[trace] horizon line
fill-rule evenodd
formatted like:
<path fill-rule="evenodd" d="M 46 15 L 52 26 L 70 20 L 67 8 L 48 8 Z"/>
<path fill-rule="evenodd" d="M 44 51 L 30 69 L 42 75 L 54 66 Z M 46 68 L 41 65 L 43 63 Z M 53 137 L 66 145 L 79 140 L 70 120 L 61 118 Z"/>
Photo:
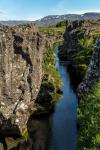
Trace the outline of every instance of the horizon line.
<path fill-rule="evenodd" d="M 57 16 L 70 15 L 82 15 L 90 13 L 96 13 L 100 14 L 99 10 L 98 12 L 94 11 L 93 12 L 91 11 L 90 12 L 78 13 L 80 12 L 76 13 L 72 12 L 74 13 L 70 13 L 58 14 L 59 15 L 55 14 L 54 15 L 52 14 L 46 15 L 41 17 L 37 17 L 37 19 L 32 19 L 34 20 L 30 19 L 9 19 L 1 20 L 0 18 L 0 21 L 5 21 L 3 22 L 8 21 L 27 21 L 32 22 L 33 20 L 33 22 L 41 19 L 45 17 L 52 16 Z M 34 17 L 33 16 L 33 18 L 34 18 Z"/>

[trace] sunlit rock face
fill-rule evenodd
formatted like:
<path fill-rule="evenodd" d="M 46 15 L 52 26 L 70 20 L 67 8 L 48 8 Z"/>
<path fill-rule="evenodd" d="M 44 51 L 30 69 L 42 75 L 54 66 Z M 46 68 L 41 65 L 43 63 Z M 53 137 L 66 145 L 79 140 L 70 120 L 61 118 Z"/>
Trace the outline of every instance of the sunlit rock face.
<path fill-rule="evenodd" d="M 21 143 L 19 143 L 15 149 L 28 149 L 30 150 L 34 148 L 39 149 L 42 147 L 42 149 L 47 150 L 50 129 L 49 122 L 49 118 L 52 112 L 53 112 L 53 108 L 51 102 L 51 96 L 49 92 L 44 91 L 45 97 L 44 101 L 43 95 L 43 91 L 41 92 L 41 84 L 45 76 L 45 72 L 43 67 L 44 63 L 44 58 L 48 56 L 46 56 L 47 50 L 53 48 L 53 44 L 57 42 L 61 42 L 63 38 L 62 33 L 56 32 L 50 34 L 48 33 L 40 33 L 34 25 L 31 24 L 21 25 L 9 27 L 8 26 L 0 25 L 0 141 L 3 145 L 4 149 L 8 149 L 6 148 L 12 145 L 9 141 L 9 137 L 11 140 L 27 136 L 27 142 L 26 140 Z M 39 103 L 43 104 L 46 103 L 45 108 L 41 107 Z M 48 91 L 47 87 L 45 91 Z M 33 116 L 35 113 L 37 116 Z M 47 81 L 49 84 L 49 79 Z M 1 144 L 0 147 L 1 149 Z"/>
<path fill-rule="evenodd" d="M 83 39 L 84 39 L 90 36 L 94 35 L 95 38 L 97 33 L 98 35 L 100 32 L 100 21 L 92 21 L 88 20 L 88 21 L 83 20 L 81 21 L 74 21 L 70 23 L 69 21 L 69 23 L 66 27 L 66 29 L 64 35 L 64 40 L 63 44 L 59 47 L 60 51 L 59 49 L 59 58 L 62 60 L 70 60 L 75 62 L 75 59 L 74 61 L 76 54 L 80 52 L 82 48 L 80 46 L 80 40 Z"/>
<path fill-rule="evenodd" d="M 79 95 L 83 93 L 83 94 L 87 94 L 89 91 L 93 86 L 100 78 L 100 38 L 98 38 L 96 43 L 92 57 L 86 73 L 84 78 L 82 82 L 79 86 L 77 90 L 78 94 Z"/>
<path fill-rule="evenodd" d="M 7 119 L 11 118 L 10 119 L 12 123 L 16 124 L 20 128 L 24 127 L 28 119 L 29 111 L 34 104 L 34 101 L 38 93 L 40 87 L 42 76 L 42 66 L 43 52 L 45 44 L 43 39 L 38 32 L 36 28 L 32 25 L 25 25 L 13 27 L 9 27 L 0 25 L 0 113 Z M 2 124 L 1 120 L 0 124 Z"/>
<path fill-rule="evenodd" d="M 66 30 L 64 36 L 64 43 L 58 48 L 60 49 L 59 54 L 59 58 L 62 60 L 66 60 L 71 62 L 70 68 L 71 76 L 73 76 L 73 72 L 76 74 L 75 81 L 77 77 L 77 80 L 76 87 L 78 95 L 80 95 L 79 93 L 87 94 L 92 87 L 98 80 L 100 76 L 100 37 L 99 39 L 100 33 L 100 21 L 94 21 L 87 20 L 89 21 L 83 20 L 85 21 L 76 21 L 69 23 L 70 24 L 66 26 Z M 86 39 L 90 38 L 94 40 L 91 43 L 91 48 L 89 48 L 89 40 Z M 80 65 L 84 65 L 85 63 L 86 68 L 87 66 L 86 71 L 84 68 L 80 67 Z M 80 43 L 82 40 L 85 41 L 83 44 L 83 47 L 82 47 Z M 87 50 L 88 59 L 86 60 L 85 50 L 86 52 Z M 84 53 L 82 54 L 81 55 L 82 49 L 84 47 Z M 83 56 L 83 60 L 79 58 Z M 85 44 L 86 45 L 88 46 L 86 48 Z M 74 69 L 76 71 L 73 71 Z M 86 41 L 86 40 L 87 40 L 87 44 Z"/>

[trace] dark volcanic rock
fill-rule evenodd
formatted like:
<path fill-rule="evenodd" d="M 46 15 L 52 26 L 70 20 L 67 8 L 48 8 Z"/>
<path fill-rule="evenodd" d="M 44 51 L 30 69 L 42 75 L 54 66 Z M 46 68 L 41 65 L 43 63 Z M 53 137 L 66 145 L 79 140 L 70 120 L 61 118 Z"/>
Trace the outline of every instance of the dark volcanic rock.
<path fill-rule="evenodd" d="M 29 133 L 28 140 L 26 141 L 24 141 L 18 144 L 17 147 L 10 149 L 13 150 L 47 150 L 49 146 L 50 138 L 50 130 L 51 132 L 50 124 L 50 120 L 49 115 L 46 114 L 48 113 L 45 113 L 41 115 L 34 115 L 36 114 L 31 115 L 28 121 L 27 125 L 28 133 Z"/>
<path fill-rule="evenodd" d="M 75 21 L 69 24 L 66 28 L 66 30 L 64 36 L 64 43 L 59 48 L 59 58 L 62 60 L 70 61 L 70 63 L 68 67 L 68 70 L 70 74 L 72 81 L 74 85 L 77 90 L 78 95 L 80 95 L 80 93 L 87 94 L 92 87 L 98 80 L 100 77 L 100 38 L 98 38 L 100 34 L 100 21 L 93 21 L 87 20 L 89 21 Z M 94 41 L 93 42 L 97 39 L 97 43 L 95 44 L 95 48 L 92 47 L 94 43 L 91 43 L 91 49 L 89 48 L 87 48 L 90 41 L 91 40 L 86 40 L 92 37 Z M 83 46 L 84 49 L 83 52 L 82 51 L 82 46 L 80 46 L 80 39 L 84 41 Z M 87 67 L 85 71 L 84 66 Z M 84 45 L 87 46 L 87 47 L 84 48 Z M 86 52 L 87 50 L 87 54 L 83 54 Z M 83 56 L 83 59 L 79 59 L 82 58 Z M 86 43 L 87 45 L 85 45 Z M 82 52 L 82 54 L 80 53 Z M 83 64 L 83 68 L 82 66 Z M 86 59 L 87 58 L 89 59 Z"/>
<path fill-rule="evenodd" d="M 93 53 L 92 58 L 88 67 L 88 69 L 83 80 L 80 85 L 79 85 L 77 90 L 78 94 L 78 95 L 83 94 L 87 94 L 89 91 L 93 86 L 100 78 L 100 37 L 99 39 L 98 37 L 97 42 L 95 46 L 95 49 Z"/>
<path fill-rule="evenodd" d="M 64 41 L 63 46 L 62 44 L 59 48 L 59 53 L 58 55 L 61 60 L 63 60 L 72 61 L 73 59 L 74 54 L 78 52 L 79 50 L 79 39 L 83 37 L 84 37 L 85 32 L 83 29 L 83 33 L 82 31 L 80 35 L 80 31 L 77 30 L 82 27 L 82 24 L 84 24 L 84 21 L 75 21 L 71 23 L 71 25 L 70 23 L 68 27 L 66 27 L 66 30 L 64 34 Z"/>
<path fill-rule="evenodd" d="M 22 25 L 11 27 L 0 25 L 0 115 L 0 142 L 2 142 L 4 146 L 5 150 L 8 148 L 4 139 L 10 137 L 14 139 L 21 137 L 24 130 L 28 128 L 29 135 L 28 140 L 21 143 L 13 149 L 28 150 L 33 150 L 33 148 L 47 150 L 47 144 L 46 143 L 49 138 L 47 140 L 47 130 L 49 130 L 48 122 L 50 114 L 54 111 L 51 103 L 52 98 L 51 93 L 55 89 L 52 84 L 48 82 L 48 77 L 45 77 L 44 81 L 47 81 L 47 86 L 45 83 L 44 87 L 41 85 L 44 74 L 43 69 L 43 61 L 44 55 L 47 49 L 52 47 L 53 43 L 57 41 L 62 40 L 62 36 L 59 33 L 55 35 L 43 34 L 41 35 L 36 28 L 32 25 Z M 37 105 L 42 105 L 46 105 L 42 109 L 38 109 Z M 33 111 L 35 114 L 34 118 L 30 117 L 30 112 L 32 115 Z M 43 120 L 38 120 L 41 119 Z"/>
<path fill-rule="evenodd" d="M 29 109 L 30 105 L 32 106 L 37 95 L 39 90 L 42 78 L 42 67 L 43 51 L 45 44 L 45 43 L 43 39 L 37 31 L 37 29 L 33 26 L 28 25 L 24 25 L 24 26 L 9 27 L 5 26 L 0 26 L 0 111 L 6 119 L 11 119 L 12 121 L 12 116 L 15 115 L 14 122 L 21 129 L 24 127 L 27 122 L 29 113 Z"/>
<path fill-rule="evenodd" d="M 40 104 L 44 104 L 42 105 L 47 104 L 51 104 L 52 98 L 52 94 L 51 94 L 55 89 L 53 85 L 51 84 L 53 83 L 47 82 L 43 82 L 41 85 L 40 90 L 37 97 L 36 102 L 36 103 Z"/>

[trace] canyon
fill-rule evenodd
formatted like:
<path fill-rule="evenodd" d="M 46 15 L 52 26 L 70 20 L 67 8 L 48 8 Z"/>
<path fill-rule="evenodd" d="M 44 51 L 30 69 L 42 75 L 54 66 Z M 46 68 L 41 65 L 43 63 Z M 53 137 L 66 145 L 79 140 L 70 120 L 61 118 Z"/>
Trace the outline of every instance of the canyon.
<path fill-rule="evenodd" d="M 65 34 L 64 32 L 65 26 L 63 30 L 59 30 L 59 28 L 54 28 L 54 30 L 50 30 L 40 29 L 40 30 L 31 24 L 20 25 L 11 27 L 2 25 L 0 25 L 0 140 L 4 145 L 6 150 L 7 148 L 6 142 L 8 138 L 14 138 L 17 142 L 12 149 L 26 150 L 38 150 L 42 147 L 43 150 L 47 150 L 48 148 L 50 135 L 50 116 L 54 111 L 54 107 L 55 103 L 52 98 L 57 99 L 56 95 L 60 96 L 62 84 L 60 78 L 59 74 L 55 67 L 55 55 L 54 50 L 56 46 L 54 45 L 58 43 L 59 51 L 58 55 L 60 60 L 69 62 L 68 71 L 71 77 L 72 83 L 76 87 L 74 87 L 79 100 L 81 101 L 82 96 L 88 95 L 93 86 L 99 81 L 100 77 L 100 37 L 100 21 L 74 21 L 66 25 Z M 17 141 L 17 139 L 21 138 L 21 142 Z M 73 70 L 75 75 L 73 79 Z M 64 41 L 63 38 L 63 33 L 64 35 Z M 75 84 L 76 77 L 77 79 Z M 24 139 L 27 138 L 27 140 Z"/>

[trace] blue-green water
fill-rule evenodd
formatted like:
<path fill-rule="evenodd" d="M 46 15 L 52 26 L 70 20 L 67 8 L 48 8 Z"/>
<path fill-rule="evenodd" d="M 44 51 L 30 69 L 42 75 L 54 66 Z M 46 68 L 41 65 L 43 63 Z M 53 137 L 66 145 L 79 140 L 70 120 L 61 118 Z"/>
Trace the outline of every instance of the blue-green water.
<path fill-rule="evenodd" d="M 52 122 L 52 136 L 51 141 L 50 150 L 76 150 L 76 146 L 77 134 L 76 126 L 77 108 L 77 98 L 72 88 L 70 82 L 70 78 L 67 69 L 67 62 L 60 62 L 57 55 L 56 62 L 56 67 L 58 70 L 63 82 L 63 88 L 62 86 L 63 95 L 58 102 L 55 107 L 55 111 L 53 115 Z"/>

